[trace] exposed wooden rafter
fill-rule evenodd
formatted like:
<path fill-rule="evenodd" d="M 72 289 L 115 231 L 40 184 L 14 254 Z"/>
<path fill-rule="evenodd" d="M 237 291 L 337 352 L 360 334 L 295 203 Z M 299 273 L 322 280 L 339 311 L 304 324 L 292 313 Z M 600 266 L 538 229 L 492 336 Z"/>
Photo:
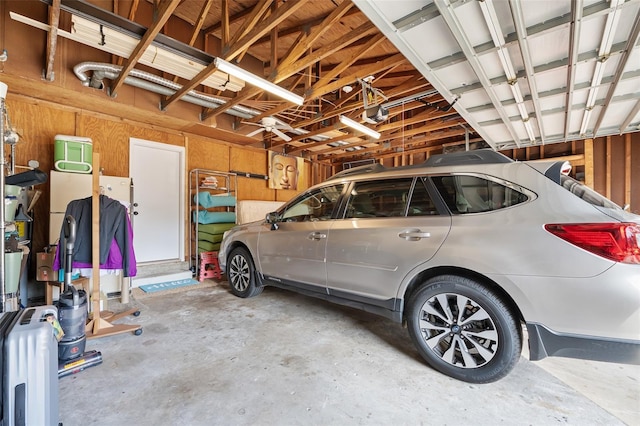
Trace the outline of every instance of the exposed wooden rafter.
<path fill-rule="evenodd" d="M 117 91 L 123 83 L 128 74 L 135 66 L 140 58 L 151 44 L 155 38 L 160 32 L 165 24 L 171 16 L 173 12 L 180 2 L 180 0 L 161 0 L 156 11 L 152 25 L 147 30 L 144 35 L 131 54 L 123 66 L 119 76 L 112 84 L 111 89 L 111 96 L 115 96 Z"/>
<path fill-rule="evenodd" d="M 50 30 L 47 34 L 47 49 L 46 53 L 45 78 L 48 81 L 54 81 L 54 73 L 53 69 L 54 65 L 57 42 L 57 32 L 59 24 L 60 14 L 60 8 L 61 0 L 53 0 L 52 4 L 49 8 L 49 20 Z"/>
<path fill-rule="evenodd" d="M 285 152 L 336 165 L 348 158 L 378 158 L 394 155 L 394 163 L 414 160 L 407 152 L 425 152 L 445 143 L 456 143 L 464 130 L 459 124 L 464 122 L 455 109 L 451 108 L 423 77 L 351 0 L 314 1 L 307 0 L 117 0 L 112 2 L 110 13 L 121 20 L 104 18 L 107 23 L 131 32 L 138 41 L 129 57 L 113 56 L 110 63 L 122 64 L 122 73 L 111 83 L 111 95 L 115 96 L 127 76 L 139 62 L 151 44 L 177 51 L 198 67 L 198 71 L 180 74 L 194 76 L 186 81 L 167 69 L 157 69 L 162 78 L 181 82 L 181 86 L 174 85 L 172 95 L 158 95 L 161 107 L 164 111 L 191 91 L 204 90 L 203 95 L 217 97 L 210 108 L 203 108 L 199 117 L 194 117 L 194 126 L 200 126 L 205 119 L 218 125 L 226 132 L 237 118 L 217 120 L 225 111 L 233 115 L 242 108 L 248 111 L 242 120 L 255 123 L 270 115 L 290 126 L 292 130 L 284 130 L 291 140 L 287 141 L 266 132 L 259 135 L 268 139 L 270 148 L 280 147 Z M 238 92 L 202 88 L 203 81 L 216 72 L 215 57 L 237 64 L 272 83 L 304 96 L 304 105 L 296 106 L 249 84 Z M 369 76 L 375 77 L 371 84 L 385 100 L 375 99 L 377 104 L 388 104 L 388 114 L 382 122 L 367 125 L 382 134 L 380 140 L 372 141 L 340 123 L 338 117 L 343 115 L 362 122 L 364 102 L 362 80 Z M 49 11 L 45 78 L 53 80 L 56 38 L 63 35 L 57 20 L 66 28 L 67 3 L 76 0 L 43 0 L 49 3 Z M 265 146 L 258 136 L 253 136 L 256 146 Z M 182 23 L 168 25 L 170 19 L 182 19 Z M 428 91 L 430 97 L 410 98 Z M 233 127 L 238 136 L 244 133 Z M 396 101 L 406 97 L 411 100 Z"/>

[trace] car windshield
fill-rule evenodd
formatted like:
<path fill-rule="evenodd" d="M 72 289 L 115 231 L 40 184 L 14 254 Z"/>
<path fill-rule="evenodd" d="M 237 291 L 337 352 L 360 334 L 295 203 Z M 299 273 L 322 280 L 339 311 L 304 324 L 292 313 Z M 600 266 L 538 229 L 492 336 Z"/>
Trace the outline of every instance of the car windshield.
<path fill-rule="evenodd" d="M 566 175 L 561 175 L 561 186 L 573 194 L 579 197 L 589 203 L 596 206 L 617 210 L 621 210 L 621 207 L 606 198 L 580 182 Z"/>

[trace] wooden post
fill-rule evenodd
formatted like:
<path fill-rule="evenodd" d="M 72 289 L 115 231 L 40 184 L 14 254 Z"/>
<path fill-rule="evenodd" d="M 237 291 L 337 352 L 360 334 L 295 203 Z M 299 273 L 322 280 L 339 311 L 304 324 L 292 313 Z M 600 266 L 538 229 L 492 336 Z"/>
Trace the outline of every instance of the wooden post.
<path fill-rule="evenodd" d="M 594 187 L 594 176 L 593 153 L 593 139 L 586 139 L 584 142 L 585 171 L 585 185 L 593 189 Z"/>
<path fill-rule="evenodd" d="M 100 230 L 100 188 L 99 181 L 100 159 L 100 154 L 93 152 L 92 198 L 92 294 L 91 299 L 93 313 L 93 317 L 86 327 L 85 330 L 87 338 L 93 338 L 128 332 L 133 332 L 136 334 L 141 334 L 141 326 L 137 325 L 115 324 L 115 325 L 101 317 L 100 304 L 100 240 L 99 236 Z M 133 309 L 116 315 L 108 314 L 111 322 L 128 315 L 137 315 L 140 311 Z"/>

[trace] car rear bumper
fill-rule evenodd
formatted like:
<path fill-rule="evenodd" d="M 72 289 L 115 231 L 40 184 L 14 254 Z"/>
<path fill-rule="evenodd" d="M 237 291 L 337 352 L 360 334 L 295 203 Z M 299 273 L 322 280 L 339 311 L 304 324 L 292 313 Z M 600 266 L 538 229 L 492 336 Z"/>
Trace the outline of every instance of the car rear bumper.
<path fill-rule="evenodd" d="M 640 365 L 640 341 L 616 339 L 609 339 L 587 336 L 555 333 L 544 326 L 536 323 L 526 323 L 529 336 L 530 360 L 535 361 L 551 356 L 619 363 Z"/>

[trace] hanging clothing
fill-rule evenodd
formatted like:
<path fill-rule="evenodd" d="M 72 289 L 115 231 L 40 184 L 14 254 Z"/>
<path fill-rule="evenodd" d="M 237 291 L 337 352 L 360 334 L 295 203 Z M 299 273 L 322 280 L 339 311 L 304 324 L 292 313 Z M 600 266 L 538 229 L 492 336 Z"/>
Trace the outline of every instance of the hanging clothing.
<path fill-rule="evenodd" d="M 99 195 L 100 214 L 99 235 L 99 256 L 100 268 L 107 269 L 122 269 L 124 277 L 136 276 L 137 270 L 135 255 L 133 248 L 133 233 L 126 207 L 119 202 L 104 195 Z M 66 207 L 65 217 L 69 215 L 73 216 L 76 222 L 76 237 L 73 249 L 73 255 L 72 268 L 86 268 L 92 266 L 92 196 L 83 199 L 71 201 Z M 62 250 L 64 243 L 64 226 L 60 234 L 60 238 L 54 261 L 54 269 L 60 269 L 60 259 L 62 259 Z"/>

